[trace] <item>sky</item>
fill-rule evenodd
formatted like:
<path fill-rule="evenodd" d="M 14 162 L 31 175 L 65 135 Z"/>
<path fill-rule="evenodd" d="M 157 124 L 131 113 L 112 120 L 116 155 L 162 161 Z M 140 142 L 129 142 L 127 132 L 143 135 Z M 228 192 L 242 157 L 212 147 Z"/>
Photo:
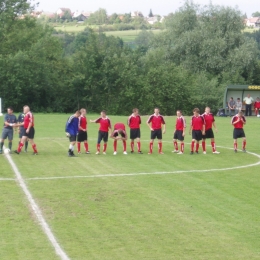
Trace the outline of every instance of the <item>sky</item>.
<path fill-rule="evenodd" d="M 132 0 L 128 1 L 122 0 L 96 0 L 92 1 L 80 0 L 38 0 L 39 6 L 35 9 L 42 10 L 51 12 L 55 12 L 58 8 L 63 7 L 69 8 L 73 11 L 90 11 L 94 12 L 100 8 L 105 8 L 109 14 L 116 13 L 128 13 L 132 11 L 141 11 L 145 17 L 149 14 L 149 10 L 152 9 L 153 14 L 166 15 L 172 12 L 175 12 L 179 7 L 183 5 L 184 0 Z M 246 13 L 249 18 L 253 12 L 260 11 L 260 0 L 213 0 L 211 2 L 215 5 L 222 5 L 234 7 L 238 7 L 242 12 L 242 13 Z M 194 0 L 194 3 L 197 3 L 201 5 L 205 5 L 209 4 L 210 0 Z"/>

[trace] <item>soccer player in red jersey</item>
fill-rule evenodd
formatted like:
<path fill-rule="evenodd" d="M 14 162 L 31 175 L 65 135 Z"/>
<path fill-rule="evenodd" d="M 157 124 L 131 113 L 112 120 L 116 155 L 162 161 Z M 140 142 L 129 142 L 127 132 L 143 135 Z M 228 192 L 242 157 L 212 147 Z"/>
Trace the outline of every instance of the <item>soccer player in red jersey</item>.
<path fill-rule="evenodd" d="M 151 131 L 151 137 L 149 149 L 149 153 L 147 154 L 152 154 L 153 148 L 154 139 L 157 138 L 158 140 L 159 154 L 163 154 L 162 149 L 162 133 L 165 134 L 166 130 L 166 128 L 165 121 L 163 116 L 158 113 L 160 112 L 159 108 L 155 108 L 154 110 L 154 114 L 151 115 L 147 121 L 147 124 Z M 163 126 L 163 132 L 162 129 L 162 124 Z"/>
<path fill-rule="evenodd" d="M 259 115 L 260 107 L 260 101 L 259 97 L 257 97 L 255 103 L 254 104 L 255 114 L 256 116 Z"/>
<path fill-rule="evenodd" d="M 114 155 L 118 154 L 117 153 L 117 142 L 118 140 L 122 140 L 123 144 L 123 154 L 126 155 L 127 155 L 126 148 L 127 132 L 126 134 L 125 125 L 122 123 L 117 123 L 114 125 L 114 129 L 113 132 L 112 132 L 110 137 L 113 139 L 114 139 Z"/>
<path fill-rule="evenodd" d="M 23 125 L 24 127 L 24 132 L 23 132 L 21 141 L 16 151 L 15 152 L 16 154 L 20 154 L 21 151 L 24 145 L 24 144 L 27 140 L 28 139 L 32 146 L 34 153 L 33 151 L 33 155 L 37 155 L 38 153 L 36 146 L 36 145 L 34 142 L 35 129 L 34 128 L 34 117 L 30 110 L 29 106 L 24 106 L 23 109 L 24 114 L 25 114 L 24 118 L 24 122 L 22 123 L 17 124 L 17 126 L 19 126 Z"/>
<path fill-rule="evenodd" d="M 184 152 L 184 140 L 186 124 L 185 118 L 183 116 L 181 110 L 177 110 L 176 115 L 177 113 L 176 124 L 173 138 L 173 142 L 175 150 L 172 152 L 179 154 L 183 154 Z M 177 140 L 179 140 L 181 144 L 181 149 L 179 152 Z"/>
<path fill-rule="evenodd" d="M 79 129 L 77 137 L 77 142 L 78 154 L 82 153 L 81 152 L 81 142 L 84 142 L 85 152 L 87 154 L 89 154 L 90 153 L 88 149 L 88 143 L 87 138 L 88 140 L 87 130 L 87 126 L 86 109 L 83 108 L 80 110 L 81 114 L 79 118 Z"/>
<path fill-rule="evenodd" d="M 131 149 L 131 153 L 134 153 L 134 140 L 135 138 L 137 142 L 138 154 L 142 154 L 141 150 L 141 146 L 140 139 L 141 135 L 140 130 L 141 118 L 139 114 L 139 111 L 136 107 L 135 109 L 134 107 L 133 112 L 129 117 L 127 123 L 130 128 Z"/>
<path fill-rule="evenodd" d="M 100 128 L 99 128 L 97 146 L 97 150 L 96 154 L 100 154 L 100 144 L 102 140 L 104 141 L 103 154 L 106 154 L 107 144 L 108 138 L 108 134 L 111 130 L 111 120 L 107 117 L 106 113 L 107 112 L 103 110 L 101 113 L 101 115 L 98 119 L 94 120 L 90 120 L 91 123 L 98 123 L 100 124 Z"/>
<path fill-rule="evenodd" d="M 217 133 L 218 131 L 215 122 L 215 120 L 214 115 L 210 112 L 210 108 L 206 106 L 204 114 L 202 116 L 204 117 L 205 123 L 205 135 L 202 136 L 202 143 L 203 153 L 206 154 L 206 139 L 209 138 L 211 139 L 211 143 L 212 149 L 213 154 L 218 154 L 221 152 L 216 151 L 216 147 L 215 143 L 214 134 L 212 128 L 213 125 Z"/>
<path fill-rule="evenodd" d="M 242 138 L 242 151 L 245 152 L 246 152 L 246 138 L 245 133 L 243 129 L 243 127 L 246 123 L 246 120 L 244 116 L 242 111 L 241 111 L 236 115 L 232 117 L 231 123 L 234 127 L 233 133 L 234 145 L 234 151 L 236 154 L 237 150 L 237 138 Z"/>
<path fill-rule="evenodd" d="M 193 115 L 191 119 L 190 132 L 189 130 L 190 135 L 192 130 L 192 137 L 191 150 L 190 155 L 194 154 L 194 148 L 196 142 L 196 149 L 195 151 L 198 155 L 199 143 L 202 139 L 202 135 L 206 134 L 205 133 L 205 121 L 203 116 L 199 114 L 200 112 L 201 111 L 197 108 L 194 108 L 193 111 Z"/>

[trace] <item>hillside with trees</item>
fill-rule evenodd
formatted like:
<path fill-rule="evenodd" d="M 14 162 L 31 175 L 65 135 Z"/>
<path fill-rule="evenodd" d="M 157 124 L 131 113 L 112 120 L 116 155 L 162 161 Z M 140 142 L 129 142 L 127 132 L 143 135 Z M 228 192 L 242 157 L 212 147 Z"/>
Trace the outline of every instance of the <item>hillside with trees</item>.
<path fill-rule="evenodd" d="M 132 108 L 137 106 L 143 114 L 150 113 L 154 106 L 159 106 L 164 114 L 173 115 L 178 108 L 189 114 L 194 106 L 202 108 L 207 105 L 211 106 L 215 111 L 221 106 L 224 88 L 228 84 L 260 84 L 259 35 L 256 31 L 252 36 L 244 32 L 243 14 L 238 9 L 227 7 L 210 5 L 202 8 L 188 1 L 178 11 L 169 15 L 165 22 L 166 30 L 156 34 L 142 30 L 136 39 L 136 48 L 132 48 L 117 37 L 107 36 L 101 32 L 97 33 L 89 28 L 78 34 L 55 34 L 52 27 L 38 22 L 35 18 L 28 15 L 31 7 L 26 0 L 6 0 L 6 5 L 0 5 L 0 18 L 3 25 L 0 29 L 0 95 L 3 99 L 5 107 L 12 106 L 19 112 L 25 104 L 30 105 L 35 112 L 71 112 L 80 107 L 86 107 L 92 112 L 98 112 L 103 109 L 107 109 L 109 114 L 127 115 Z M 114 15 L 109 18 L 115 22 L 119 18 Z M 93 19 L 103 19 L 102 15 L 98 18 L 94 16 Z"/>

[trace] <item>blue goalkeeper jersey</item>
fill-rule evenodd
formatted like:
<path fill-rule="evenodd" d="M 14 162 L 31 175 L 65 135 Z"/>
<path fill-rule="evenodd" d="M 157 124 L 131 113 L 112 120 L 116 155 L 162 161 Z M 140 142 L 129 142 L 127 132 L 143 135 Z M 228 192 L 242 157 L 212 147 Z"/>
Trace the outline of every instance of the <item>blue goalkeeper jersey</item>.
<path fill-rule="evenodd" d="M 73 115 L 69 117 L 66 124 L 65 131 L 66 132 L 70 134 L 71 135 L 77 135 L 79 126 L 79 119 Z"/>

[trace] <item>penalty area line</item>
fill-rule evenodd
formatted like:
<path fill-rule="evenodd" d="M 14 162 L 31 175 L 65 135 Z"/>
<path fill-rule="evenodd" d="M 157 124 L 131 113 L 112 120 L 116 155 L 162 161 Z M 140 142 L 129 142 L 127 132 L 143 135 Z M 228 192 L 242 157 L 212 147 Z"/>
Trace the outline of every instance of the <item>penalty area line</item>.
<path fill-rule="evenodd" d="M 26 184 L 22 176 L 13 160 L 9 154 L 5 155 L 15 174 L 17 182 L 18 182 L 24 193 L 32 209 L 38 220 L 41 227 L 54 248 L 56 253 L 60 258 L 62 260 L 71 260 L 63 250 L 57 241 L 49 226 L 44 218 L 42 213 L 39 207 L 35 201 Z"/>

